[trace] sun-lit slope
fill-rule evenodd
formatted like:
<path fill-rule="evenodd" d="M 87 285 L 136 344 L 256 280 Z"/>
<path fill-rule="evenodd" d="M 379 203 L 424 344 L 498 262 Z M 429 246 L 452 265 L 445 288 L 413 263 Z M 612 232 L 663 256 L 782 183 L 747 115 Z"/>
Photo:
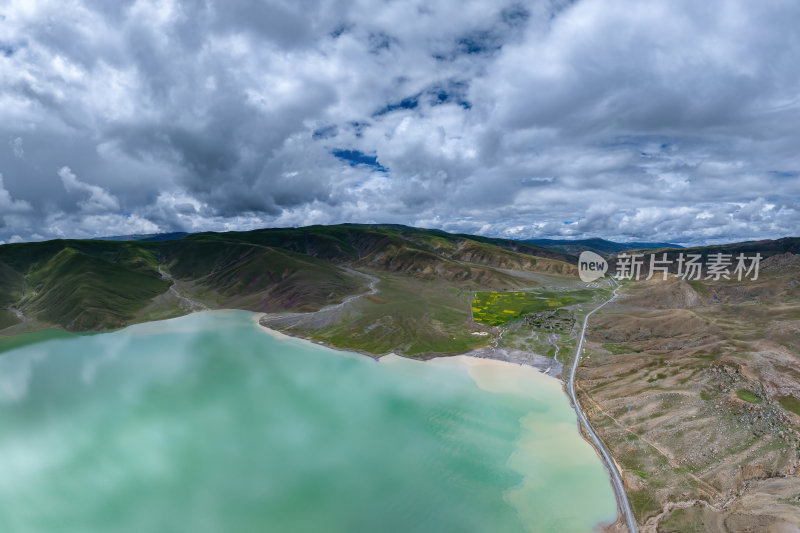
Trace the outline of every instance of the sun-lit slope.
<path fill-rule="evenodd" d="M 326 263 L 344 266 L 378 277 L 377 294 L 360 299 L 348 307 L 319 315 L 277 320 L 272 326 L 294 334 L 319 340 L 341 348 L 355 349 L 374 354 L 392 352 L 415 356 L 442 353 L 459 353 L 486 343 L 486 339 L 472 335 L 470 303 L 475 290 L 486 289 L 502 290 L 531 285 L 532 281 L 520 279 L 511 273 L 476 262 L 468 262 L 450 257 L 467 241 L 444 233 L 396 226 L 369 226 L 342 225 L 329 227 L 318 226 L 293 229 L 274 229 L 240 233 L 227 233 L 222 236 L 229 242 L 235 241 L 277 250 L 287 250 L 322 260 Z M 499 255 L 510 256 L 513 252 L 471 241 L 487 253 L 492 250 Z M 532 264 L 536 258 L 524 258 Z"/>
<path fill-rule="evenodd" d="M 492 244 L 483 243 L 466 239 L 449 257 L 457 260 L 485 265 L 497 268 L 533 272 L 537 272 L 564 275 L 578 275 L 576 266 L 561 260 L 531 255 L 501 248 Z"/>
<path fill-rule="evenodd" d="M 440 279 L 446 281 L 463 281 L 490 286 L 507 281 L 507 276 L 495 269 L 508 269 L 566 275 L 575 275 L 575 267 L 563 260 L 531 255 L 539 251 L 550 256 L 553 252 L 519 243 L 520 253 L 492 244 L 488 241 L 506 242 L 499 239 L 474 238 L 437 231 L 400 226 L 343 224 L 335 226 L 312 226 L 300 228 L 286 228 L 224 233 L 225 241 L 255 244 L 311 256 L 331 263 L 404 274 L 423 279 Z M 201 237 L 197 235 L 183 239 L 180 243 Z M 558 254 L 566 260 L 571 258 Z"/>
<path fill-rule="evenodd" d="M 300 228 L 282 228 L 226 233 L 226 238 L 287 249 L 334 262 L 347 262 L 361 260 L 369 255 L 378 253 L 388 246 L 404 246 L 409 249 L 430 252 L 440 257 L 490 266 L 527 269 L 545 272 L 558 272 L 564 263 L 576 263 L 576 257 L 521 242 L 460 234 L 452 234 L 437 230 L 430 230 L 397 225 L 369 225 L 343 224 L 334 226 L 311 226 Z M 572 274 L 568 268 L 562 274 Z"/>
<path fill-rule="evenodd" d="M 577 264 L 577 254 L 567 253 L 559 250 L 555 250 L 526 242 L 509 239 L 488 237 L 464 234 L 448 234 L 444 232 L 438 232 L 451 238 L 464 239 L 494 246 L 506 250 L 526 255 L 555 260 L 573 264 Z M 431 230 L 436 233 L 439 230 Z"/>
<path fill-rule="evenodd" d="M 379 231 L 403 240 L 420 249 L 432 252 L 440 256 L 457 261 L 505 269 L 572 275 L 578 272 L 571 264 L 578 262 L 576 257 L 517 241 L 461 234 L 452 234 L 439 230 L 430 230 L 400 226 L 380 226 L 376 228 L 368 227 L 372 231 Z"/>
<path fill-rule="evenodd" d="M 499 286 L 508 287 L 518 286 L 511 275 L 492 268 L 488 268 L 483 264 L 462 262 L 426 249 L 416 246 L 402 239 L 395 238 L 387 240 L 380 249 L 373 252 L 354 263 L 356 266 L 381 270 L 386 272 L 402 274 L 418 279 L 460 283 L 474 288 Z"/>

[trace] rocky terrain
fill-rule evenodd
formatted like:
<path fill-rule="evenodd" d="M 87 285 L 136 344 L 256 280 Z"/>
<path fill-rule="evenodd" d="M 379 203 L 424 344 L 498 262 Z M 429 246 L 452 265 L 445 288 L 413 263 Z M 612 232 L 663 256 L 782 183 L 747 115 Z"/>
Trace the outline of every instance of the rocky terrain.
<path fill-rule="evenodd" d="M 618 302 L 602 310 L 591 322 L 586 355 L 578 372 L 580 397 L 590 419 L 622 468 L 626 487 L 642 530 L 665 532 L 706 531 L 797 531 L 800 527 L 800 339 L 800 256 L 780 253 L 764 261 L 758 281 L 687 282 L 674 278 L 626 284 Z"/>

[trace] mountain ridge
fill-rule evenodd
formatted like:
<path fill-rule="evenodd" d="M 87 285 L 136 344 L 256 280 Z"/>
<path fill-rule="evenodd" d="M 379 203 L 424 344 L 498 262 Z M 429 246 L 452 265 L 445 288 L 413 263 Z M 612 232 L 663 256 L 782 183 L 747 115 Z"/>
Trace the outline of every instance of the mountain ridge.
<path fill-rule="evenodd" d="M 186 312 L 170 294 L 171 283 L 161 272 L 168 272 L 186 293 L 212 307 L 230 307 L 266 312 L 309 312 L 341 301 L 347 296 L 364 290 L 364 279 L 347 272 L 344 267 L 447 287 L 456 292 L 518 288 L 531 285 L 531 276 L 577 277 L 577 255 L 520 241 L 446 232 L 392 224 L 344 224 L 328 226 L 317 225 L 298 228 L 267 228 L 243 232 L 196 233 L 169 240 L 58 240 L 0 245 L 0 335 L 9 335 L 22 330 L 52 326 L 75 331 L 95 331 L 117 328 L 138 321 L 165 318 Z M 800 253 L 800 238 L 785 238 L 685 249 L 681 251 L 761 251 L 764 258 L 780 253 Z M 450 302 L 464 312 L 469 312 L 461 303 Z"/>
<path fill-rule="evenodd" d="M 517 287 L 523 283 L 502 269 L 570 276 L 577 271 L 570 256 L 528 246 L 484 239 L 400 226 L 339 225 L 296 228 L 269 228 L 244 232 L 198 233 L 171 240 L 58 240 L 0 245 L 0 283 L 1 335 L 50 326 L 76 331 L 97 331 L 121 327 L 138 321 L 164 318 L 185 312 L 171 294 L 166 272 L 189 294 L 212 307 L 229 307 L 268 312 L 286 311 L 308 312 L 343 300 L 346 296 L 364 290 L 364 281 L 341 267 L 370 270 L 431 283 L 435 282 L 464 289 Z"/>

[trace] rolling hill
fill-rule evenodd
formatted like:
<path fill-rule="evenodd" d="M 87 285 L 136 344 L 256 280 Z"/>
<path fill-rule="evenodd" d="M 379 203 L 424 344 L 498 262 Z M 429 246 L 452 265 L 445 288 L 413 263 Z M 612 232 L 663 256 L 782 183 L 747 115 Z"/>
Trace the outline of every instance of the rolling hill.
<path fill-rule="evenodd" d="M 347 224 L 234 232 L 170 235 L 170 239 L 64 240 L 0 245 L 0 335 L 53 327 L 74 331 L 96 331 L 112 329 L 139 321 L 176 316 L 188 311 L 187 298 L 209 307 L 237 308 L 268 312 L 305 312 L 319 309 L 366 290 L 367 281 L 351 268 L 393 278 L 395 284 L 406 288 L 415 283 L 433 287 L 454 287 L 455 293 L 483 288 L 511 288 L 525 283 L 507 270 L 572 276 L 576 267 L 566 261 L 574 258 L 525 244 L 400 226 Z M 468 302 L 455 302 L 460 317 L 469 318 Z"/>

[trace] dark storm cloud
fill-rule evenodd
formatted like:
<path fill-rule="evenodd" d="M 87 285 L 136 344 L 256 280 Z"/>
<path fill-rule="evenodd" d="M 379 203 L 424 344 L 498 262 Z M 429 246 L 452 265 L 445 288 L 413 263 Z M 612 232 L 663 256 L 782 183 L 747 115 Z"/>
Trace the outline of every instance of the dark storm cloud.
<path fill-rule="evenodd" d="M 506 2 L 267 1 L 102 2 L 86 0 L 65 6 L 57 2 L 17 3 L 3 9 L 0 75 L 0 241 L 152 232 L 241 229 L 273 225 L 385 221 L 518 237 L 555 235 L 694 242 L 782 236 L 800 228 L 800 132 L 799 30 L 800 5 L 744 2 L 614 2 L 594 0 Z"/>

